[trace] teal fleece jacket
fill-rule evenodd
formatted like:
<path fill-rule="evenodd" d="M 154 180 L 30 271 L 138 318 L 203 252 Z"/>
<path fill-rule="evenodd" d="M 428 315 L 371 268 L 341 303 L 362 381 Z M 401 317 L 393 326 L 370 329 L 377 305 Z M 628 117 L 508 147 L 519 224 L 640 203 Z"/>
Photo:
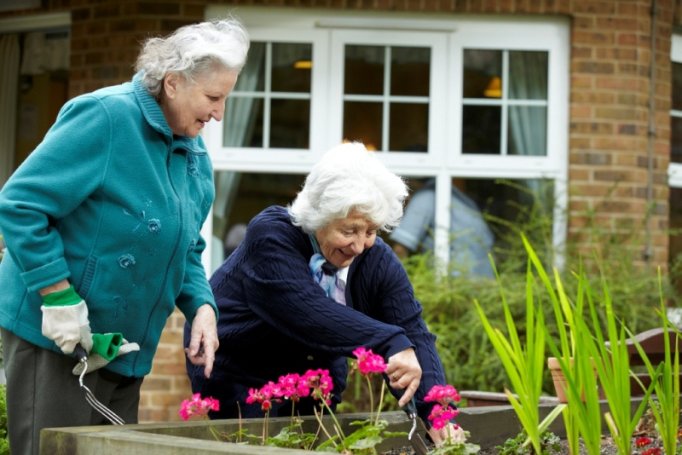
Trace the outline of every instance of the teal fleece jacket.
<path fill-rule="evenodd" d="M 216 306 L 200 257 L 205 245 L 199 232 L 214 199 L 212 166 L 202 139 L 174 136 L 157 102 L 140 83 L 137 75 L 132 81 L 77 97 L 65 104 L 43 141 L 11 177 L 0 192 L 0 231 L 4 236 L 8 251 L 0 264 L 0 326 L 38 346 L 61 353 L 56 345 L 41 334 L 40 289 L 67 278 L 87 303 L 92 333 L 121 332 L 128 341 L 140 343 L 141 351 L 116 358 L 107 368 L 122 375 L 140 377 L 148 374 L 166 320 L 177 305 L 191 323 L 198 307 L 206 303 Z"/>

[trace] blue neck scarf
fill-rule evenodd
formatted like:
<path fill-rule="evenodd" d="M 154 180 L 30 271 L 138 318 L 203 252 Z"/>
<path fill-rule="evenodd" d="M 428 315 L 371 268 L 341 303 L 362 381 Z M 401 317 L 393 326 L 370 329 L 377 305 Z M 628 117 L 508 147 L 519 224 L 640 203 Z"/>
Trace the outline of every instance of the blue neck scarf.
<path fill-rule="evenodd" d="M 335 266 L 328 262 L 320 252 L 318 243 L 314 235 L 309 234 L 313 248 L 314 253 L 309 262 L 309 269 L 313 278 L 325 292 L 327 296 L 333 299 L 337 302 L 345 305 L 345 296 L 344 294 L 345 288 L 339 280 L 338 275 L 338 270 Z"/>

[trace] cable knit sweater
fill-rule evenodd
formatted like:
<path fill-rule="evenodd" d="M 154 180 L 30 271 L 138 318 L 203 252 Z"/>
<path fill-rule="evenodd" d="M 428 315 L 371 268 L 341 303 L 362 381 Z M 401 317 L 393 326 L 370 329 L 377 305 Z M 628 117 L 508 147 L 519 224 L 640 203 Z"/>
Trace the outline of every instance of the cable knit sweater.
<path fill-rule="evenodd" d="M 218 331 L 220 343 L 211 380 L 204 379 L 202 369 L 187 365 L 195 393 L 208 383 L 237 383 L 249 387 L 258 387 L 287 373 L 303 373 L 310 368 L 328 368 L 334 380 L 334 388 L 338 398 L 346 383 L 346 357 L 352 357 L 352 351 L 360 345 L 369 348 L 386 358 L 409 347 L 414 347 L 423 371 L 422 381 L 416 396 L 420 416 L 425 419 L 430 409 L 422 400 L 426 392 L 435 384 L 445 384 L 444 372 L 434 344 L 435 338 L 428 330 L 421 316 L 422 307 L 414 296 L 413 289 L 402 265 L 389 247 L 380 239 L 352 262 L 349 271 L 345 306 L 329 298 L 311 276 L 308 265 L 313 249 L 308 235 L 292 224 L 285 208 L 274 206 L 264 210 L 251 221 L 242 244 L 215 273 L 210 281 L 219 311 Z"/>

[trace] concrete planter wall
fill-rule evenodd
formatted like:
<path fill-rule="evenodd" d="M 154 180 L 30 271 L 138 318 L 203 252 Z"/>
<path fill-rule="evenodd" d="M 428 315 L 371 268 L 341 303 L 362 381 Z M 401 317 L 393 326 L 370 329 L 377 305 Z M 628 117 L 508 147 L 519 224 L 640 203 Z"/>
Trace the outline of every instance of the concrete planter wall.
<path fill-rule="evenodd" d="M 130 455 L 187 455 L 206 454 L 265 455 L 275 454 L 292 455 L 311 455 L 309 451 L 237 444 L 215 441 L 210 425 L 220 432 L 233 433 L 238 427 L 237 420 L 216 420 L 116 426 L 103 426 L 45 429 L 41 434 L 41 455 Z M 470 441 L 484 448 L 493 447 L 518 434 L 521 428 L 511 405 L 463 408 L 457 420 L 460 425 L 471 433 Z M 409 431 L 410 423 L 403 411 L 382 413 L 392 431 Z M 378 450 L 383 451 L 410 445 L 406 437 L 386 440 Z M 290 422 L 288 418 L 270 419 L 270 434 L 275 434 Z M 249 419 L 242 422 L 253 434 L 261 434 L 262 419 Z M 365 414 L 339 414 L 338 419 L 344 426 L 353 421 L 366 418 Z M 309 417 L 304 424 L 304 430 L 313 432 L 318 428 L 314 417 Z M 559 436 L 563 433 L 563 422 L 559 418 L 551 429 Z M 553 408 L 553 404 L 541 405 L 541 411 L 544 416 Z"/>

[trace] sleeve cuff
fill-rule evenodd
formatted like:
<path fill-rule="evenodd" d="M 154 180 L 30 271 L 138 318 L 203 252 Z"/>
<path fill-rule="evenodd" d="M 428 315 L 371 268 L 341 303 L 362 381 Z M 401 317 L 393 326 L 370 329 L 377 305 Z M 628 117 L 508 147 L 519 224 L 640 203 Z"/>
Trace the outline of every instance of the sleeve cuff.
<path fill-rule="evenodd" d="M 52 262 L 31 270 L 22 273 L 21 277 L 29 291 L 34 292 L 51 285 L 59 281 L 70 278 L 70 273 L 66 261 L 63 257 Z"/>

